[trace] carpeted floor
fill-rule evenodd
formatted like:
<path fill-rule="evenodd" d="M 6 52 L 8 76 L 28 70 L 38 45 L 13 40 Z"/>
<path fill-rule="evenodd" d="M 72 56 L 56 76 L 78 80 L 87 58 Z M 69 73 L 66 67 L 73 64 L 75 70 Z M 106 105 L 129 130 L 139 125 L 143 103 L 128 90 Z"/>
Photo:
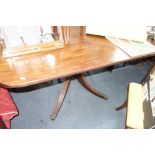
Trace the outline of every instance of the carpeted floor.
<path fill-rule="evenodd" d="M 146 62 L 133 63 L 127 64 L 124 68 L 120 65 L 115 67 L 112 72 L 106 69 L 102 70 L 98 70 L 94 72 L 90 72 L 87 78 L 89 82 L 96 88 L 101 91 L 106 93 L 109 97 L 108 100 L 104 100 L 89 93 L 80 85 L 76 79 L 72 79 L 69 89 L 61 109 L 55 121 L 50 120 L 50 115 L 52 111 L 58 96 L 61 89 L 62 83 L 58 83 L 57 81 L 52 81 L 45 83 L 22 89 L 17 90 L 13 90 L 11 93 L 14 99 L 19 111 L 19 115 L 12 120 L 12 128 L 29 129 L 42 129 L 46 128 L 53 129 L 91 129 L 95 128 L 102 129 L 119 129 L 124 128 L 125 116 L 125 108 L 119 112 L 115 111 L 115 107 L 121 103 L 126 99 L 127 93 L 127 87 L 129 82 L 140 82 L 143 77 L 150 66 Z"/>

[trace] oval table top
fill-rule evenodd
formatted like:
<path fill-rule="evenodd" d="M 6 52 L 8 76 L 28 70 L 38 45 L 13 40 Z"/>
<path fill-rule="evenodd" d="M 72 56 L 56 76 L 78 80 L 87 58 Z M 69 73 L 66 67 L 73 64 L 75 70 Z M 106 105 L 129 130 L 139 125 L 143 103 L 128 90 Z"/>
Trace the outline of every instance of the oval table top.
<path fill-rule="evenodd" d="M 104 37 L 89 35 L 80 35 L 78 27 L 72 27 L 70 32 L 71 36 L 71 40 L 69 46 L 63 47 L 65 48 L 49 51 L 43 51 L 36 53 L 19 56 L 15 57 L 5 58 L 0 58 L 0 84 L 5 87 L 10 88 L 14 88 L 23 87 L 55 79 L 74 75 L 88 71 L 117 64 L 128 61 L 131 59 L 125 52 L 118 48 L 108 40 Z"/>

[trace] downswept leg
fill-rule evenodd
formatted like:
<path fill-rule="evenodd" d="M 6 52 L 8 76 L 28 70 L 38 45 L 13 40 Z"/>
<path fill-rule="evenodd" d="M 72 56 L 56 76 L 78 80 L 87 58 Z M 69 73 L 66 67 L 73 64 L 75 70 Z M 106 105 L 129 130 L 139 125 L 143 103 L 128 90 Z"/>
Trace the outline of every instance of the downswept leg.
<path fill-rule="evenodd" d="M 83 74 L 80 74 L 78 78 L 78 80 L 83 87 L 87 90 L 93 94 L 106 100 L 107 98 L 108 100 L 108 96 L 102 93 L 91 86 L 87 81 Z"/>
<path fill-rule="evenodd" d="M 63 86 L 61 91 L 57 102 L 53 111 L 51 115 L 51 119 L 54 120 L 55 120 L 56 117 L 61 107 L 66 94 L 70 83 L 70 78 L 65 78 L 64 81 Z"/>

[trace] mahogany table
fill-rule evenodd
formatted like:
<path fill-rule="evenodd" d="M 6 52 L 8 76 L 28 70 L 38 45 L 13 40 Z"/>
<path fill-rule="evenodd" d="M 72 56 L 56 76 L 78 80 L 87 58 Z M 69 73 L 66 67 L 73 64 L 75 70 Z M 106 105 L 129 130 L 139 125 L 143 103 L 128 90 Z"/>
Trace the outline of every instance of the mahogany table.
<path fill-rule="evenodd" d="M 76 74 L 80 83 L 90 92 L 107 100 L 107 96 L 97 90 L 88 84 L 88 83 L 83 75 L 85 72 L 114 65 L 133 60 L 133 58 L 129 57 L 125 52 L 118 48 L 104 37 L 81 34 L 79 27 L 70 27 L 70 44 L 62 49 L 59 49 L 51 51 L 42 51 L 38 53 L 31 54 L 14 57 L 8 58 L 0 58 L 0 85 L 6 88 L 17 88 L 24 87 L 56 79 L 64 77 L 64 82 L 63 87 L 51 117 L 53 119 L 55 119 L 60 108 L 62 104 L 69 85 L 70 77 Z"/>

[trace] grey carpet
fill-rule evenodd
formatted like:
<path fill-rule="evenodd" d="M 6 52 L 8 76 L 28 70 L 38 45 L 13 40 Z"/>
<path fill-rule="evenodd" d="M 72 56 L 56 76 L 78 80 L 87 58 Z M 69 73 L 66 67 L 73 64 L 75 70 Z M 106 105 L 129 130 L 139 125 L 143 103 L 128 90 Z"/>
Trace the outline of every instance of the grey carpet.
<path fill-rule="evenodd" d="M 95 128 L 102 129 L 119 129 L 124 128 L 125 116 L 125 108 L 119 112 L 115 111 L 115 107 L 124 101 L 127 95 L 127 87 L 129 82 L 140 82 L 143 77 L 150 66 L 144 62 L 142 63 L 137 63 L 129 64 L 125 67 L 117 66 L 114 68 L 112 72 L 105 70 L 98 70 L 94 72 L 90 72 L 90 74 L 87 78 L 89 82 L 96 88 L 101 91 L 106 93 L 109 97 L 109 100 L 104 100 L 89 93 L 80 85 L 76 79 L 74 79 L 71 81 L 69 89 L 61 109 L 55 121 L 50 120 L 50 115 L 58 96 L 61 89 L 62 83 L 53 82 L 53 81 L 18 90 L 13 90 L 11 93 L 19 111 L 19 115 L 12 119 L 12 128 L 27 129 L 43 129 L 47 128 L 52 129 L 91 129 Z"/>

